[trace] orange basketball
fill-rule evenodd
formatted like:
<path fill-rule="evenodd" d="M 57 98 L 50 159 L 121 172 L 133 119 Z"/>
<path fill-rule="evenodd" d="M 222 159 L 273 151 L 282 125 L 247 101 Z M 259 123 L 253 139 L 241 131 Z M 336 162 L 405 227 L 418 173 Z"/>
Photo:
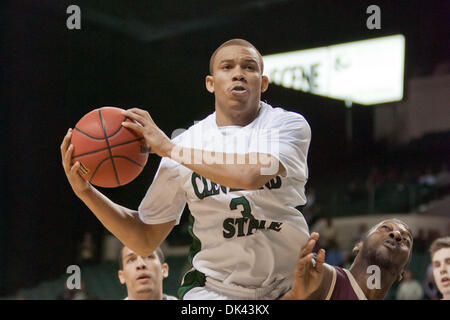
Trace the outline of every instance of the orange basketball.
<path fill-rule="evenodd" d="M 144 139 L 141 135 L 121 125 L 123 121 L 132 121 L 121 114 L 122 109 L 114 107 L 103 107 L 90 112 L 81 118 L 73 130 L 71 141 L 74 147 L 72 158 L 73 163 L 78 160 L 81 165 L 80 170 L 84 178 L 94 185 L 102 187 L 116 187 L 124 185 L 135 179 L 142 171 L 148 159 L 148 153 L 142 152 L 142 148 Z"/>

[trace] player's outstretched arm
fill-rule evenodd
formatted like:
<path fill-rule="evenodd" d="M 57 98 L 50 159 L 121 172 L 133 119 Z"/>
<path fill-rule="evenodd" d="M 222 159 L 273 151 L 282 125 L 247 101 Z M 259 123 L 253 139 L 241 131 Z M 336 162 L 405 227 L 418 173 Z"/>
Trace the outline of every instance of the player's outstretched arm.
<path fill-rule="evenodd" d="M 325 263 L 325 250 L 320 249 L 315 260 L 312 251 L 319 237 L 318 233 L 313 232 L 307 242 L 302 248 L 300 254 L 294 273 L 292 288 L 280 299 L 287 300 L 323 299 L 324 299 L 324 294 L 322 294 L 329 285 L 327 283 L 329 279 L 327 275 L 328 269 Z"/>
<path fill-rule="evenodd" d="M 229 163 L 217 163 L 212 159 L 208 161 L 211 157 L 210 152 L 176 146 L 156 125 L 148 112 L 144 110 L 136 108 L 132 108 L 123 112 L 124 115 L 135 121 L 134 123 L 130 122 L 125 122 L 121 125 L 138 132 L 144 136 L 148 147 L 150 148 L 150 152 L 155 153 L 162 157 L 168 157 L 204 177 L 221 185 L 233 188 L 250 189 L 257 189 L 278 175 L 284 173 L 285 169 L 281 163 L 275 158 L 270 155 L 257 153 L 245 155 L 244 165 L 237 162 L 238 154 L 222 154 L 221 159 L 235 159 Z M 200 153 L 202 161 L 200 164 L 195 160 Z M 257 163 L 254 163 L 249 159 L 255 159 Z"/>
<path fill-rule="evenodd" d="M 80 167 L 79 161 L 72 165 L 71 160 L 73 151 L 73 147 L 70 142 L 72 131 L 73 130 L 69 129 L 61 145 L 61 150 L 62 162 L 66 176 L 74 192 L 86 205 L 91 210 L 104 226 L 120 240 L 124 244 L 140 255 L 144 256 L 148 255 L 155 250 L 158 245 L 168 236 L 176 221 L 154 225 L 148 225 L 144 223 L 139 219 L 137 211 L 126 208 L 113 202 L 95 188 L 89 183 L 79 174 L 78 170 Z"/>

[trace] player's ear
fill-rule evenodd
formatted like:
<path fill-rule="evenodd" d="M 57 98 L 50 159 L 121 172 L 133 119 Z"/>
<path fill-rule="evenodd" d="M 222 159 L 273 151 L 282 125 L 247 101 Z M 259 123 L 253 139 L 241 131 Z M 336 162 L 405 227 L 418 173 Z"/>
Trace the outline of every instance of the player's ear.
<path fill-rule="evenodd" d="M 360 242 L 357 243 L 354 247 L 352 251 L 353 251 L 353 253 L 357 255 L 361 250 L 363 244 L 361 240 Z"/>
<path fill-rule="evenodd" d="M 400 273 L 397 281 L 399 282 L 403 280 L 405 273 L 405 272 L 403 269 L 401 273 Z"/>
<path fill-rule="evenodd" d="M 206 75 L 205 82 L 207 90 L 211 93 L 214 93 L 214 80 L 213 76 L 209 75 L 207 77 Z"/>
<path fill-rule="evenodd" d="M 265 75 L 262 76 L 261 88 L 261 92 L 265 92 L 268 89 L 269 81 L 268 77 Z"/>
<path fill-rule="evenodd" d="M 167 263 L 165 263 L 160 267 L 162 268 L 162 272 L 163 278 L 167 278 L 169 273 L 169 267 Z"/>
<path fill-rule="evenodd" d="M 123 275 L 123 271 L 121 270 L 118 271 L 118 276 L 121 284 L 125 284 L 125 279 Z"/>

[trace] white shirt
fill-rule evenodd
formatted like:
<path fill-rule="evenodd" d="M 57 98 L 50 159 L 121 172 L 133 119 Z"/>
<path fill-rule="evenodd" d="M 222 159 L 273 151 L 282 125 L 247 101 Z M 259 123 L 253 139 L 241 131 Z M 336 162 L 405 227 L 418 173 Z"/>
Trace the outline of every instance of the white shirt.
<path fill-rule="evenodd" d="M 245 127 L 226 127 L 226 134 L 217 126 L 215 112 L 172 140 L 176 145 L 203 150 L 241 154 L 255 152 L 270 154 L 281 162 L 286 170 L 285 177 L 277 176 L 259 190 L 234 190 L 214 183 L 168 158 L 163 158 L 153 182 L 139 207 L 139 215 L 142 221 L 148 224 L 159 224 L 174 220 L 179 221 L 186 202 L 194 219 L 193 231 L 200 249 L 193 258 L 193 267 L 206 276 L 223 283 L 243 286 L 249 288 L 260 288 L 268 286 L 275 281 L 291 277 L 301 248 L 306 242 L 309 236 L 308 226 L 303 216 L 295 207 L 306 204 L 306 200 L 304 187 L 308 178 L 307 155 L 311 137 L 310 127 L 305 119 L 299 114 L 272 107 L 261 101 L 259 114 L 255 120 Z"/>
<path fill-rule="evenodd" d="M 421 284 L 416 280 L 410 280 L 412 281 L 405 282 L 401 282 L 399 286 L 397 291 L 396 298 L 398 300 L 418 300 L 422 299 L 423 295 L 423 290 Z"/>

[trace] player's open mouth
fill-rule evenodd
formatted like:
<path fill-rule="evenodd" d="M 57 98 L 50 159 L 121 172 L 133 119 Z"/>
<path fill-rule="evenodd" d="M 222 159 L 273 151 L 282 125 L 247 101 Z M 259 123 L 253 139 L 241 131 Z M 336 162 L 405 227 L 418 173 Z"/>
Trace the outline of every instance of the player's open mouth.
<path fill-rule="evenodd" d="M 245 87 L 241 86 L 236 86 L 231 90 L 233 94 L 243 94 L 247 92 L 247 89 Z"/>
<path fill-rule="evenodd" d="M 441 280 L 441 284 L 445 287 L 449 286 L 450 284 L 450 278 L 446 277 L 443 277 Z"/>
<path fill-rule="evenodd" d="M 149 280 L 150 278 L 150 276 L 148 275 L 142 275 L 140 276 L 136 279 L 140 282 L 145 282 Z"/>
<path fill-rule="evenodd" d="M 393 250 L 397 249 L 397 246 L 394 240 L 390 239 L 387 239 L 384 243 L 385 246 L 390 249 Z"/>

